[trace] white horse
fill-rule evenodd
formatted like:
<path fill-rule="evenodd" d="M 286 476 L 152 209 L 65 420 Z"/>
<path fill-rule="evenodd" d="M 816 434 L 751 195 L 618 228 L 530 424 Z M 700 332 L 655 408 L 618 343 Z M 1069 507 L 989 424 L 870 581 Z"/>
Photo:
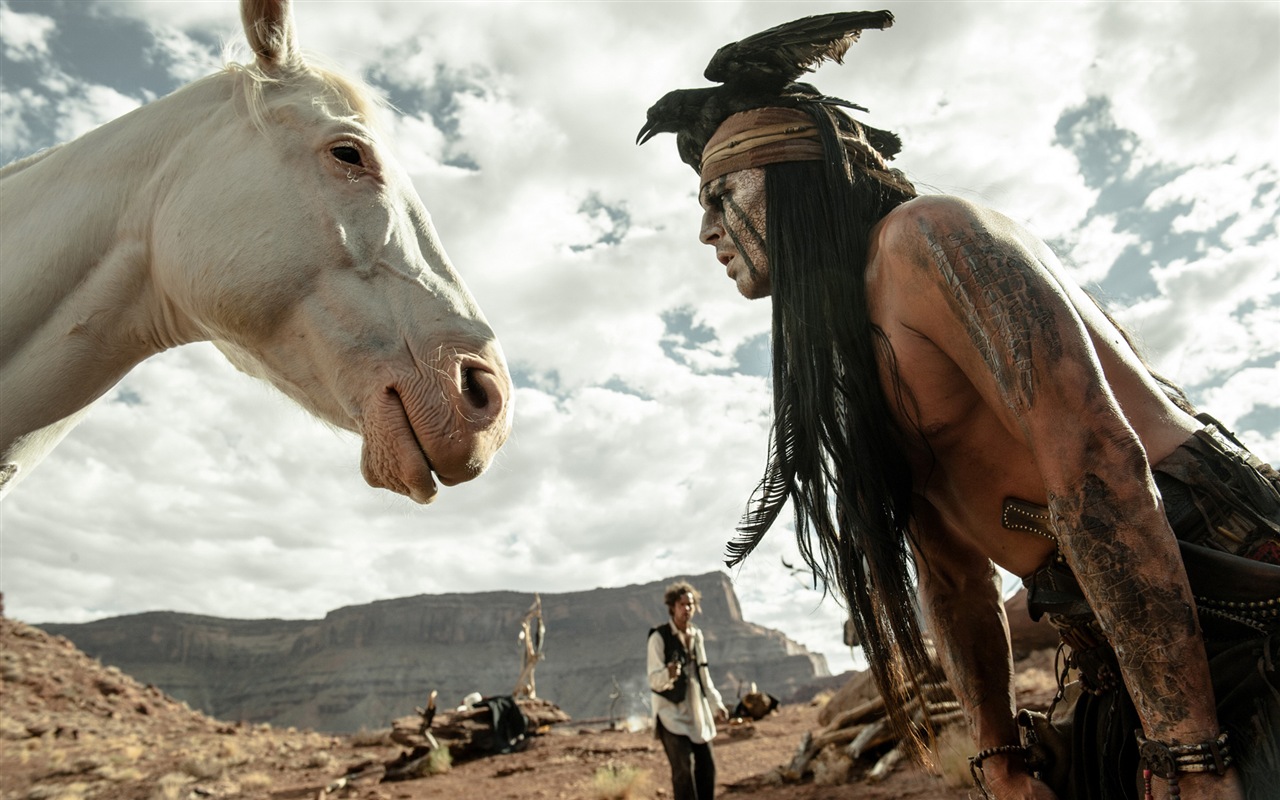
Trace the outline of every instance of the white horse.
<path fill-rule="evenodd" d="M 6 166 L 0 174 L 0 492 L 9 490 L 78 422 L 89 406 L 139 362 L 163 350 L 194 341 L 211 341 L 242 371 L 269 381 L 315 416 L 363 436 L 362 471 L 367 482 L 430 503 L 438 489 L 482 474 L 510 431 L 511 383 L 503 355 L 486 321 L 446 256 L 424 206 L 372 127 L 375 104 L 363 87 L 305 63 L 298 50 L 289 0 L 241 0 L 242 20 L 257 63 L 232 65 L 67 143 Z"/>

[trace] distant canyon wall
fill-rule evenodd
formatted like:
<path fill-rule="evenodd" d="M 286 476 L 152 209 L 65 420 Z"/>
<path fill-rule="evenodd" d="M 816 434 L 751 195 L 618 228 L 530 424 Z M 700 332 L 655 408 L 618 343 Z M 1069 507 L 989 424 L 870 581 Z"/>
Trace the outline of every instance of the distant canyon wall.
<path fill-rule="evenodd" d="M 441 707 L 455 707 L 467 693 L 506 694 L 513 692 L 521 664 L 520 624 L 534 599 L 533 593 L 485 592 L 468 594 L 423 595 L 337 609 L 320 620 L 237 620 L 168 612 L 152 612 L 78 624 L 43 624 L 42 629 L 67 637 L 83 651 L 219 719 L 342 732 L 378 729 L 424 705 L 431 690 L 437 690 Z M 718 572 L 697 576 L 679 576 L 648 584 L 540 596 L 546 633 L 543 661 L 535 671 L 537 693 L 579 720 L 649 713 L 644 653 L 647 629 L 668 619 L 660 596 L 673 580 L 686 578 L 703 593 L 702 611 L 694 622 L 704 630 L 712 676 L 731 708 L 741 687 L 751 682 L 780 698 L 828 673 L 824 655 L 811 653 L 781 633 L 745 621 L 729 577 Z"/>

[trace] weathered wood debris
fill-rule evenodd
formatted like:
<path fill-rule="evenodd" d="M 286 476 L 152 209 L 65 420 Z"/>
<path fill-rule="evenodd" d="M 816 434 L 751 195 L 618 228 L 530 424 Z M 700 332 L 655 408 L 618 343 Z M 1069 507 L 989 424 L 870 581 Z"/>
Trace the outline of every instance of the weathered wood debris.
<path fill-rule="evenodd" d="M 855 674 L 818 713 L 819 728 L 804 735 L 791 762 L 778 770 L 785 781 L 800 782 L 812 771 L 814 762 L 825 751 L 834 750 L 856 762 L 860 760 L 871 765 L 862 776 L 871 783 L 883 779 L 908 753 L 907 745 L 897 739 L 890 726 L 884 702 L 869 671 Z M 922 679 L 918 692 L 905 704 L 911 720 L 927 741 L 924 718 L 927 711 L 932 732 L 936 736 L 945 726 L 964 721 L 963 711 L 945 679 L 934 654 L 929 652 L 935 669 Z M 1023 658 L 1034 652 L 1056 648 L 1058 633 L 1045 619 L 1034 623 L 1027 614 L 1025 590 L 1021 590 L 1005 603 L 1014 658 Z M 847 644 L 856 644 L 847 634 Z"/>
<path fill-rule="evenodd" d="M 534 673 L 537 664 L 544 659 L 543 649 L 546 632 L 539 595 L 535 594 L 533 602 L 523 618 L 517 639 L 520 644 L 521 668 L 512 695 L 469 702 L 456 710 L 438 712 L 436 704 L 437 692 L 432 690 L 425 708 L 415 708 L 416 715 L 393 719 L 390 737 L 393 742 L 411 748 L 407 757 L 411 758 L 444 748 L 455 762 L 521 748 L 530 736 L 543 732 L 552 725 L 570 721 L 570 717 L 555 704 L 536 696 Z M 520 715 L 513 714 L 513 707 L 519 709 Z"/>
<path fill-rule="evenodd" d="M 490 754 L 496 750 L 490 708 L 483 705 L 457 710 L 436 712 L 434 708 L 435 695 L 433 692 L 426 709 L 416 709 L 417 715 L 398 718 L 393 721 L 390 737 L 393 742 L 408 747 L 447 747 L 454 762 Z M 526 736 L 541 734 L 551 726 L 570 721 L 570 716 L 552 702 L 538 698 L 519 698 L 514 701 L 527 720 Z"/>
<path fill-rule="evenodd" d="M 872 782 L 884 778 L 906 754 L 904 745 L 893 732 L 886 711 L 884 699 L 877 694 L 837 714 L 822 728 L 804 734 L 791 762 L 780 771 L 783 779 L 790 782 L 800 782 L 811 769 L 812 762 L 827 748 L 838 748 L 853 761 L 874 755 L 875 759 L 863 778 Z M 943 725 L 962 718 L 963 713 L 949 687 L 942 681 L 921 686 L 919 694 L 906 703 L 913 723 L 923 728 L 926 709 L 935 731 Z"/>
<path fill-rule="evenodd" d="M 414 708 L 416 714 L 393 719 L 389 739 L 407 749 L 390 762 L 366 761 L 352 766 L 325 790 L 329 793 L 375 783 L 401 781 L 425 777 L 437 769 L 441 754 L 447 754 L 447 764 L 523 749 L 531 737 L 545 732 L 553 725 L 569 722 L 571 717 L 552 702 L 536 697 L 534 673 L 536 666 L 544 658 L 543 647 L 546 632 L 539 595 L 535 594 L 533 602 L 522 621 L 519 635 L 521 667 L 512 695 L 483 698 L 477 693 L 464 699 L 464 705 L 452 711 L 440 711 L 436 704 L 438 691 L 431 691 L 424 708 Z"/>
<path fill-rule="evenodd" d="M 395 743 L 407 748 L 391 761 L 381 762 L 370 760 L 353 765 L 326 789 L 327 793 L 380 783 L 403 781 L 426 777 L 432 773 L 434 760 L 442 752 L 448 752 L 448 763 L 456 763 L 521 748 L 531 737 L 545 732 L 553 725 L 570 721 L 570 716 L 550 701 L 533 698 L 510 699 L 523 715 L 524 723 L 515 728 L 505 727 L 501 732 L 494 729 L 493 711 L 489 705 L 480 704 L 456 710 L 437 712 L 436 703 L 437 692 L 432 691 L 425 708 L 415 708 L 416 714 L 395 719 L 388 737 Z"/>

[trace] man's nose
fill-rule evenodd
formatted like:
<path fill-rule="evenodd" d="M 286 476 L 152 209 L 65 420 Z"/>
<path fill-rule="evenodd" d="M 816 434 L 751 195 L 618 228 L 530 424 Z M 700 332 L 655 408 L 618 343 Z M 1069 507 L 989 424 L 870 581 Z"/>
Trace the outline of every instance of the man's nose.
<path fill-rule="evenodd" d="M 720 222 L 719 215 L 706 211 L 703 215 L 699 238 L 702 243 L 709 245 L 713 245 L 723 236 L 724 232 Z"/>

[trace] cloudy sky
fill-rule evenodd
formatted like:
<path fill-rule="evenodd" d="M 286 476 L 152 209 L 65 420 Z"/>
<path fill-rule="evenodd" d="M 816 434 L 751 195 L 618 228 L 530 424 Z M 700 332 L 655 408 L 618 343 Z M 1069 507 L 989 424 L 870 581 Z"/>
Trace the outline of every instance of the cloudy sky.
<path fill-rule="evenodd" d="M 371 84 L 399 108 L 388 130 L 451 255 L 502 340 L 517 383 L 515 430 L 489 473 L 423 507 L 363 484 L 357 438 L 314 422 L 273 390 L 234 371 L 209 344 L 188 345 L 145 362 L 100 400 L 79 428 L 0 505 L 0 582 L 7 614 L 30 622 L 75 621 L 160 609 L 242 618 L 315 618 L 344 605 L 425 593 L 497 590 L 560 592 L 637 583 L 723 568 L 723 550 L 764 465 L 769 417 L 767 303 L 742 300 L 697 235 L 696 181 L 666 135 L 639 149 L 633 143 L 648 105 L 668 89 L 703 85 L 702 70 L 717 46 L 800 15 L 852 7 L 813 2 L 590 2 L 464 3 L 297 0 L 296 14 L 302 47 Z M 1053 243 L 1081 281 L 1094 285 L 1137 334 L 1154 362 L 1268 459 L 1280 461 L 1280 187 L 1280 4 L 1268 3 L 892 3 L 896 26 L 867 33 L 842 66 L 826 66 L 812 80 L 823 90 L 870 107 L 869 123 L 900 132 L 906 147 L 896 164 L 928 191 L 957 194 L 1000 209 Z M 222 66 L 226 48 L 242 40 L 234 1 L 0 0 L 0 162 L 70 139 Z M 781 566 L 796 559 L 789 531 L 778 529 L 733 577 L 748 620 L 784 631 L 844 670 L 853 662 L 838 638 L 842 609 Z"/>

